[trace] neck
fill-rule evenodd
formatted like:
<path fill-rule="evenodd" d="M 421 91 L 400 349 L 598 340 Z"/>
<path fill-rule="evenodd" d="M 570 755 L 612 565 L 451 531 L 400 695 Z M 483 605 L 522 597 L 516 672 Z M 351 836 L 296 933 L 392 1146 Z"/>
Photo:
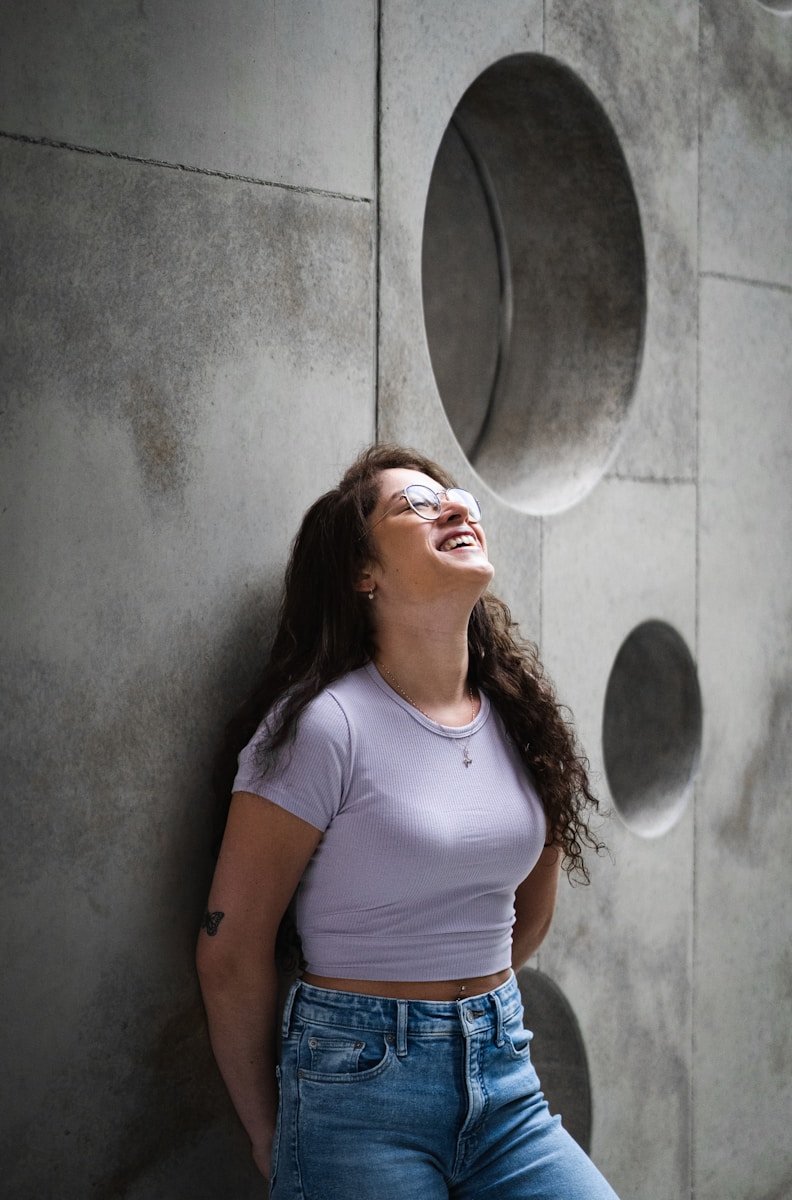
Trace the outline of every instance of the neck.
<path fill-rule="evenodd" d="M 469 710 L 467 625 L 462 629 L 434 629 L 423 626 L 417 627 L 403 623 L 378 632 L 375 662 L 388 669 L 393 679 L 385 678 L 392 685 L 394 678 L 400 688 L 422 709 L 447 711 L 457 706 Z"/>

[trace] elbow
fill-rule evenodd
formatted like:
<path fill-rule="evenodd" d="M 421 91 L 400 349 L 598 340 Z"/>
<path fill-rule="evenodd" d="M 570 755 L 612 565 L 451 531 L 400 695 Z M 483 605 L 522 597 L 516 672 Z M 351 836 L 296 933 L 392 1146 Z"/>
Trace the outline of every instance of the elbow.
<path fill-rule="evenodd" d="M 228 973 L 228 965 L 225 961 L 225 956 L 217 953 L 214 947 L 209 945 L 206 935 L 202 932 L 199 936 L 195 954 L 195 967 L 202 993 L 214 990 Z"/>
<path fill-rule="evenodd" d="M 195 956 L 195 967 L 203 996 L 233 994 L 262 986 L 270 982 L 276 974 L 274 942 L 271 947 L 265 942 L 263 946 L 257 940 L 255 947 L 248 941 L 216 941 L 202 930 L 199 936 Z"/>
<path fill-rule="evenodd" d="M 549 916 L 541 923 L 534 924 L 530 927 L 515 932 L 513 939 L 512 966 L 515 971 L 525 964 L 538 950 L 544 941 L 549 931 L 553 916 Z"/>
<path fill-rule="evenodd" d="M 203 930 L 198 939 L 195 956 L 195 966 L 202 993 L 222 991 L 233 987 L 235 981 L 242 975 L 244 961 L 242 956 L 232 948 L 216 945 Z"/>
<path fill-rule="evenodd" d="M 537 947 L 543 943 L 549 932 L 552 924 L 553 915 L 552 911 L 543 921 L 537 930 L 536 939 L 537 937 Z"/>

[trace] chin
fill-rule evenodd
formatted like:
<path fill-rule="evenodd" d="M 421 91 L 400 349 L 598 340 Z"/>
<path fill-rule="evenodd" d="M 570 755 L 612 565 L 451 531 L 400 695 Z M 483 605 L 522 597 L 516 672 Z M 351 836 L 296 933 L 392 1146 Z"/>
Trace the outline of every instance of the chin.
<path fill-rule="evenodd" d="M 471 568 L 476 570 L 477 574 L 485 576 L 489 582 L 494 577 L 495 571 L 494 567 L 488 559 L 484 558 L 480 563 L 471 564 Z"/>

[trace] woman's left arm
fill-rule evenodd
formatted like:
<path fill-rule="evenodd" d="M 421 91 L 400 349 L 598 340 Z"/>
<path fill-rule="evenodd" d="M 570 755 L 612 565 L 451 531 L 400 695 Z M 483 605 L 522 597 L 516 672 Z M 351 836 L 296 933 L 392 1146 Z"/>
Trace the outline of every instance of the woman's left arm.
<path fill-rule="evenodd" d="M 515 922 L 513 928 L 512 953 L 512 967 L 516 971 L 536 952 L 548 932 L 553 915 L 563 854 L 559 845 L 545 846 L 532 872 L 518 887 L 515 894 Z"/>

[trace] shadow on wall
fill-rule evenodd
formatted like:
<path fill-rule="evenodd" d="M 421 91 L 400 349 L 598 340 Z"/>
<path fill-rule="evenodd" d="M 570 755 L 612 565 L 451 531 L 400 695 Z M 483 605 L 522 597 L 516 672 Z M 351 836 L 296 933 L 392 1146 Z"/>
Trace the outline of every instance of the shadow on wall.
<path fill-rule="evenodd" d="M 567 1131 L 586 1152 L 590 1152 L 592 1119 L 591 1087 L 587 1056 L 581 1031 L 572 1007 L 559 987 L 550 977 L 535 969 L 524 967 L 516 974 L 525 1011 L 524 1024 L 536 1036 L 531 1048 L 531 1058 L 539 1076 L 544 1094 L 552 1113 L 560 1115 Z"/>
<path fill-rule="evenodd" d="M 132 1105 L 125 1103 L 126 1116 L 113 1157 L 117 1168 L 93 1183 L 91 1194 L 98 1200 L 167 1197 L 168 1199 L 256 1195 L 262 1183 L 251 1162 L 247 1140 L 234 1113 L 212 1055 L 194 967 L 194 945 L 227 815 L 236 757 L 228 743 L 227 726 L 250 697 L 265 664 L 274 631 L 277 604 L 273 596 L 250 590 L 221 624 L 226 636 L 211 640 L 215 650 L 196 692 L 205 711 L 195 713 L 188 700 L 180 720 L 195 719 L 204 729 L 207 746 L 204 763 L 213 763 L 187 800 L 195 818 L 190 822 L 182 805 L 158 856 L 161 863 L 178 863 L 178 872 L 166 881 L 166 897 L 157 906 L 179 914 L 168 990 L 140 978 L 140 991 L 149 998 L 136 1005 L 130 1021 L 124 1021 L 118 1035 L 137 1058 L 128 1086 L 135 1098 Z M 129 1011 L 129 989 L 136 986 L 126 959 L 119 961 L 117 970 L 108 972 L 92 1001 L 97 1027 L 109 1012 Z M 162 1005 L 163 991 L 170 1001 Z"/>

